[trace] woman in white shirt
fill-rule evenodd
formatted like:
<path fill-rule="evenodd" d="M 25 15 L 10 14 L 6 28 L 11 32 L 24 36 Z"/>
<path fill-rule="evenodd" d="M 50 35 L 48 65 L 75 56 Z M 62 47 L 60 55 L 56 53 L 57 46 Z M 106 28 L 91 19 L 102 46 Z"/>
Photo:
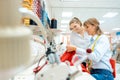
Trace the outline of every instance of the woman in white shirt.
<path fill-rule="evenodd" d="M 72 32 L 70 34 L 70 44 L 73 45 L 74 45 L 80 48 L 85 49 L 87 48 L 90 42 L 90 37 L 89 36 L 85 31 L 83 25 L 82 27 L 82 23 L 79 18 L 75 17 L 74 18 L 73 17 L 69 23 L 69 27 Z M 83 60 L 81 66 L 82 66 L 82 70 L 83 72 L 87 70 L 85 69 L 86 67 L 86 61 Z M 82 57 L 82 55 L 80 54 L 78 55 Z M 76 56 L 76 53 L 75 55 L 72 57 Z M 71 59 L 73 60 L 75 58 Z M 74 64 L 73 62 L 72 64 Z"/>
<path fill-rule="evenodd" d="M 74 19 L 73 17 L 69 23 L 69 27 L 72 32 L 71 31 L 70 38 L 70 44 L 74 45 L 80 48 L 86 49 L 88 47 L 89 43 L 89 39 L 90 39 L 88 35 L 85 31 L 82 25 L 82 22 L 76 17 L 74 17 Z"/>
<path fill-rule="evenodd" d="M 109 40 L 107 36 L 103 34 L 102 33 L 101 29 L 100 29 L 98 20 L 95 18 L 90 18 L 84 22 L 84 25 L 85 29 L 89 35 L 91 35 L 93 39 L 93 43 L 92 41 L 91 44 L 88 48 L 91 48 L 92 50 L 92 51 L 88 56 L 86 50 L 87 49 L 83 49 L 72 45 L 67 45 L 67 47 L 66 47 L 68 52 L 76 50 L 76 53 L 79 54 L 86 54 L 88 59 L 91 60 L 92 60 L 92 66 L 91 66 L 92 68 L 90 72 L 93 77 L 97 79 L 95 80 L 114 80 L 112 73 L 112 68 L 110 63 L 110 59 L 112 55 L 112 50 L 111 52 Z"/>

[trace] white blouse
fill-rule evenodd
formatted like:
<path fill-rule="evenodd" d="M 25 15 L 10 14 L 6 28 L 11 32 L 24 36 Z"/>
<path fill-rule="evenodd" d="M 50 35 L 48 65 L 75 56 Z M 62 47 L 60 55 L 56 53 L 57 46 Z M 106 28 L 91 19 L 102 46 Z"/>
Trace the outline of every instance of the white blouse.
<path fill-rule="evenodd" d="M 101 35 L 98 40 L 97 40 L 95 45 L 94 50 L 91 54 L 88 55 L 88 59 L 92 60 L 93 61 L 92 68 L 97 69 L 106 69 L 112 71 L 111 65 L 109 59 L 110 61 L 111 55 L 112 57 L 112 52 L 110 48 L 110 43 L 108 37 L 105 35 Z M 79 54 L 86 54 L 86 49 L 78 48 L 77 47 L 76 53 Z M 96 35 L 92 38 L 95 40 L 96 39 L 98 35 Z M 90 47 L 91 49 L 91 46 Z"/>
<path fill-rule="evenodd" d="M 85 49 L 87 48 L 90 42 L 90 38 L 87 33 L 84 33 L 84 36 L 81 36 L 80 34 L 73 32 L 70 34 L 70 42 L 71 44 L 76 46 L 77 47 Z"/>

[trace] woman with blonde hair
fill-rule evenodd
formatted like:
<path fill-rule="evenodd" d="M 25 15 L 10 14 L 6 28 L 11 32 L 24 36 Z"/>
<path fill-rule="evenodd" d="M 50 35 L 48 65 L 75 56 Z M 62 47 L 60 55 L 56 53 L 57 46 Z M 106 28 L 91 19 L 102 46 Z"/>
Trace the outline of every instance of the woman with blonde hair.
<path fill-rule="evenodd" d="M 72 31 L 70 35 L 70 44 L 74 45 L 80 48 L 86 49 L 88 46 L 90 37 L 88 35 L 85 31 L 83 25 L 82 27 L 82 23 L 79 18 L 75 17 L 74 18 L 73 17 L 69 23 L 69 29 Z"/>
<path fill-rule="evenodd" d="M 114 80 L 112 73 L 112 68 L 110 63 L 110 59 L 112 55 L 112 52 L 110 48 L 110 44 L 109 40 L 107 36 L 103 34 L 99 26 L 100 25 L 99 21 L 95 18 L 89 18 L 89 19 L 85 21 L 83 25 L 84 25 L 85 29 L 90 36 L 91 34 L 92 38 L 91 43 L 88 48 L 89 48 L 93 51 L 88 55 L 88 54 L 86 50 L 87 49 L 83 49 L 72 45 L 67 45 L 67 47 L 66 47 L 68 52 L 72 51 L 76 51 L 77 54 L 86 54 L 88 59 L 92 61 L 91 68 L 90 72 L 93 77 L 97 80 Z"/>
<path fill-rule="evenodd" d="M 70 20 L 69 25 L 69 29 L 71 30 L 70 37 L 70 44 L 73 45 L 74 45 L 80 48 L 85 49 L 87 48 L 90 42 L 89 38 L 90 40 L 90 38 L 86 32 L 85 31 L 83 25 L 82 27 L 82 23 L 79 18 L 75 17 L 74 17 Z M 69 61 L 71 66 L 72 65 L 75 63 L 72 62 L 75 56 L 76 56 L 76 52 L 73 51 L 73 52 L 68 53 L 70 52 L 66 52 L 62 55 L 61 60 L 62 62 Z M 81 68 L 82 66 L 82 71 L 85 72 L 87 72 L 86 66 L 86 62 L 84 61 L 82 61 Z M 81 56 L 80 54 L 79 56 Z"/>

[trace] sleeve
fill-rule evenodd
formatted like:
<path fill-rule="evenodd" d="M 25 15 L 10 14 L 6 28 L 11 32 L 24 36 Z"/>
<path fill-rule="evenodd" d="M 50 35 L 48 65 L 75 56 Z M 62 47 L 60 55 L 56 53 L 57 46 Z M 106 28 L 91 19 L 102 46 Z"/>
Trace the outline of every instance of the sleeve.
<path fill-rule="evenodd" d="M 99 62 L 104 55 L 105 54 L 106 54 L 109 49 L 110 51 L 110 44 L 107 36 L 100 36 L 99 40 L 97 41 L 93 52 L 92 53 L 88 55 L 88 59 L 92 60 L 94 62 Z M 86 50 L 87 49 L 77 48 L 76 51 L 77 54 L 83 55 L 87 55 Z"/>
<path fill-rule="evenodd" d="M 110 48 L 110 43 L 107 36 L 101 36 L 97 42 L 96 43 L 95 48 L 94 46 L 94 51 L 90 54 L 88 55 L 88 59 L 92 60 L 94 62 L 99 62 L 104 55 L 106 52 L 107 54 L 107 52 Z"/>
<path fill-rule="evenodd" d="M 86 53 L 86 50 L 82 48 L 76 48 L 76 54 L 84 55 L 88 55 Z"/>

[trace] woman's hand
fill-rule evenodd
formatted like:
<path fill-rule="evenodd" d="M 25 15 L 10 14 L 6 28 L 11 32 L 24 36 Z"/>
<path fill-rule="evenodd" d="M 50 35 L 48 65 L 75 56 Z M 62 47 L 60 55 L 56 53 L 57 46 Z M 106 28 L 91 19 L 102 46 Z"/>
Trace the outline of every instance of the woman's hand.
<path fill-rule="evenodd" d="M 72 45 L 68 45 L 66 46 L 67 52 L 76 51 L 76 47 Z"/>

